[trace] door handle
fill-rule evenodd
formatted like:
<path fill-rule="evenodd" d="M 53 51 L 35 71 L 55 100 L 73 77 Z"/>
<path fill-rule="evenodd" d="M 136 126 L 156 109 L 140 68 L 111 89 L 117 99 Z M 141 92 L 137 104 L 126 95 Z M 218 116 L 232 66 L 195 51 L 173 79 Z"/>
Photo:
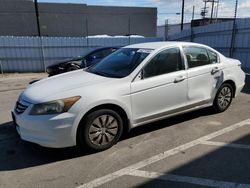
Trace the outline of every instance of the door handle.
<path fill-rule="evenodd" d="M 174 83 L 177 83 L 182 81 L 186 79 L 186 77 L 184 76 L 180 76 L 176 78 L 175 77 Z"/>
<path fill-rule="evenodd" d="M 214 67 L 211 72 L 212 75 L 220 71 L 218 67 Z"/>

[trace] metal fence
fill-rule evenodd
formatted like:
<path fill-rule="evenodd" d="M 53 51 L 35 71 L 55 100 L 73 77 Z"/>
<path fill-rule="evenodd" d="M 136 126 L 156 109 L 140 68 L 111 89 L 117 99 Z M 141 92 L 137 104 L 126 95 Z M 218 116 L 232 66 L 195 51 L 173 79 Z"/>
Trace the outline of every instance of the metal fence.
<path fill-rule="evenodd" d="M 178 34 L 170 36 L 168 40 L 186 41 L 190 41 L 205 44 L 214 48 L 226 56 L 230 56 L 231 51 L 231 57 L 241 60 L 242 64 L 242 67 L 245 71 L 250 72 L 250 18 L 245 19 L 238 19 L 236 22 L 236 30 L 237 31 L 233 32 L 233 21 L 231 21 L 203 26 L 189 29 L 182 32 Z"/>
<path fill-rule="evenodd" d="M 98 47 L 107 46 L 123 46 L 131 44 L 146 42 L 158 41 L 162 41 L 162 38 L 149 37 L 145 38 L 139 37 L 117 37 L 97 38 L 75 37 L 20 37 L 4 36 L 0 36 L 0 67 L 1 71 L 6 72 L 39 72 L 44 71 L 46 67 L 60 60 L 85 54 L 91 50 Z"/>

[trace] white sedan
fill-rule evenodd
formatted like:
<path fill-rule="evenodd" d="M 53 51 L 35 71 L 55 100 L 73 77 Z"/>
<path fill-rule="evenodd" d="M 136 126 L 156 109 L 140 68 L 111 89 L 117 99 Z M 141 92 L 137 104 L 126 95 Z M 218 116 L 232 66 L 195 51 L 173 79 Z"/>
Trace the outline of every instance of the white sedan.
<path fill-rule="evenodd" d="M 76 145 L 98 151 L 109 148 L 117 142 L 122 134 L 137 126 L 172 116 L 210 106 L 217 112 L 223 112 L 230 106 L 232 99 L 240 92 L 244 85 L 245 75 L 241 68 L 241 64 L 239 60 L 227 58 L 215 50 L 207 46 L 199 44 L 182 42 L 154 42 L 131 45 L 120 49 L 107 57 L 97 64 L 84 70 L 74 71 L 39 81 L 29 86 L 20 96 L 12 113 L 13 119 L 18 132 L 23 140 L 29 141 L 43 146 L 56 148 L 67 147 Z"/>

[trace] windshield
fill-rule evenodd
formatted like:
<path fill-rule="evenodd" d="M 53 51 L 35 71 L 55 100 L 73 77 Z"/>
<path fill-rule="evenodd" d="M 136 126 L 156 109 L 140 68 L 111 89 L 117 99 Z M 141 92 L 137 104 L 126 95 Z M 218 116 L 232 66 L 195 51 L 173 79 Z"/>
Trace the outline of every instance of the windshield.
<path fill-rule="evenodd" d="M 122 78 L 127 76 L 145 59 L 149 54 L 152 50 L 148 49 L 128 48 L 122 48 L 108 56 L 98 63 L 88 68 L 87 71 L 90 72 L 107 77 Z"/>

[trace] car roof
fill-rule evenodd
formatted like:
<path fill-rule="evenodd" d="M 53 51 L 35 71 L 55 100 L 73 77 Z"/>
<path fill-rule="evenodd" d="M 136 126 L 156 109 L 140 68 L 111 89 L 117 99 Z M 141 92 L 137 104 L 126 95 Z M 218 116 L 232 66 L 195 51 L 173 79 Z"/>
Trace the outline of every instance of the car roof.
<path fill-rule="evenodd" d="M 155 49 L 153 50 L 159 49 L 165 47 L 175 46 L 186 45 L 200 46 L 207 47 L 207 46 L 201 44 L 190 42 L 183 42 L 169 41 L 167 42 L 152 42 L 142 43 L 134 44 L 124 47 L 127 48 L 140 48 Z"/>

